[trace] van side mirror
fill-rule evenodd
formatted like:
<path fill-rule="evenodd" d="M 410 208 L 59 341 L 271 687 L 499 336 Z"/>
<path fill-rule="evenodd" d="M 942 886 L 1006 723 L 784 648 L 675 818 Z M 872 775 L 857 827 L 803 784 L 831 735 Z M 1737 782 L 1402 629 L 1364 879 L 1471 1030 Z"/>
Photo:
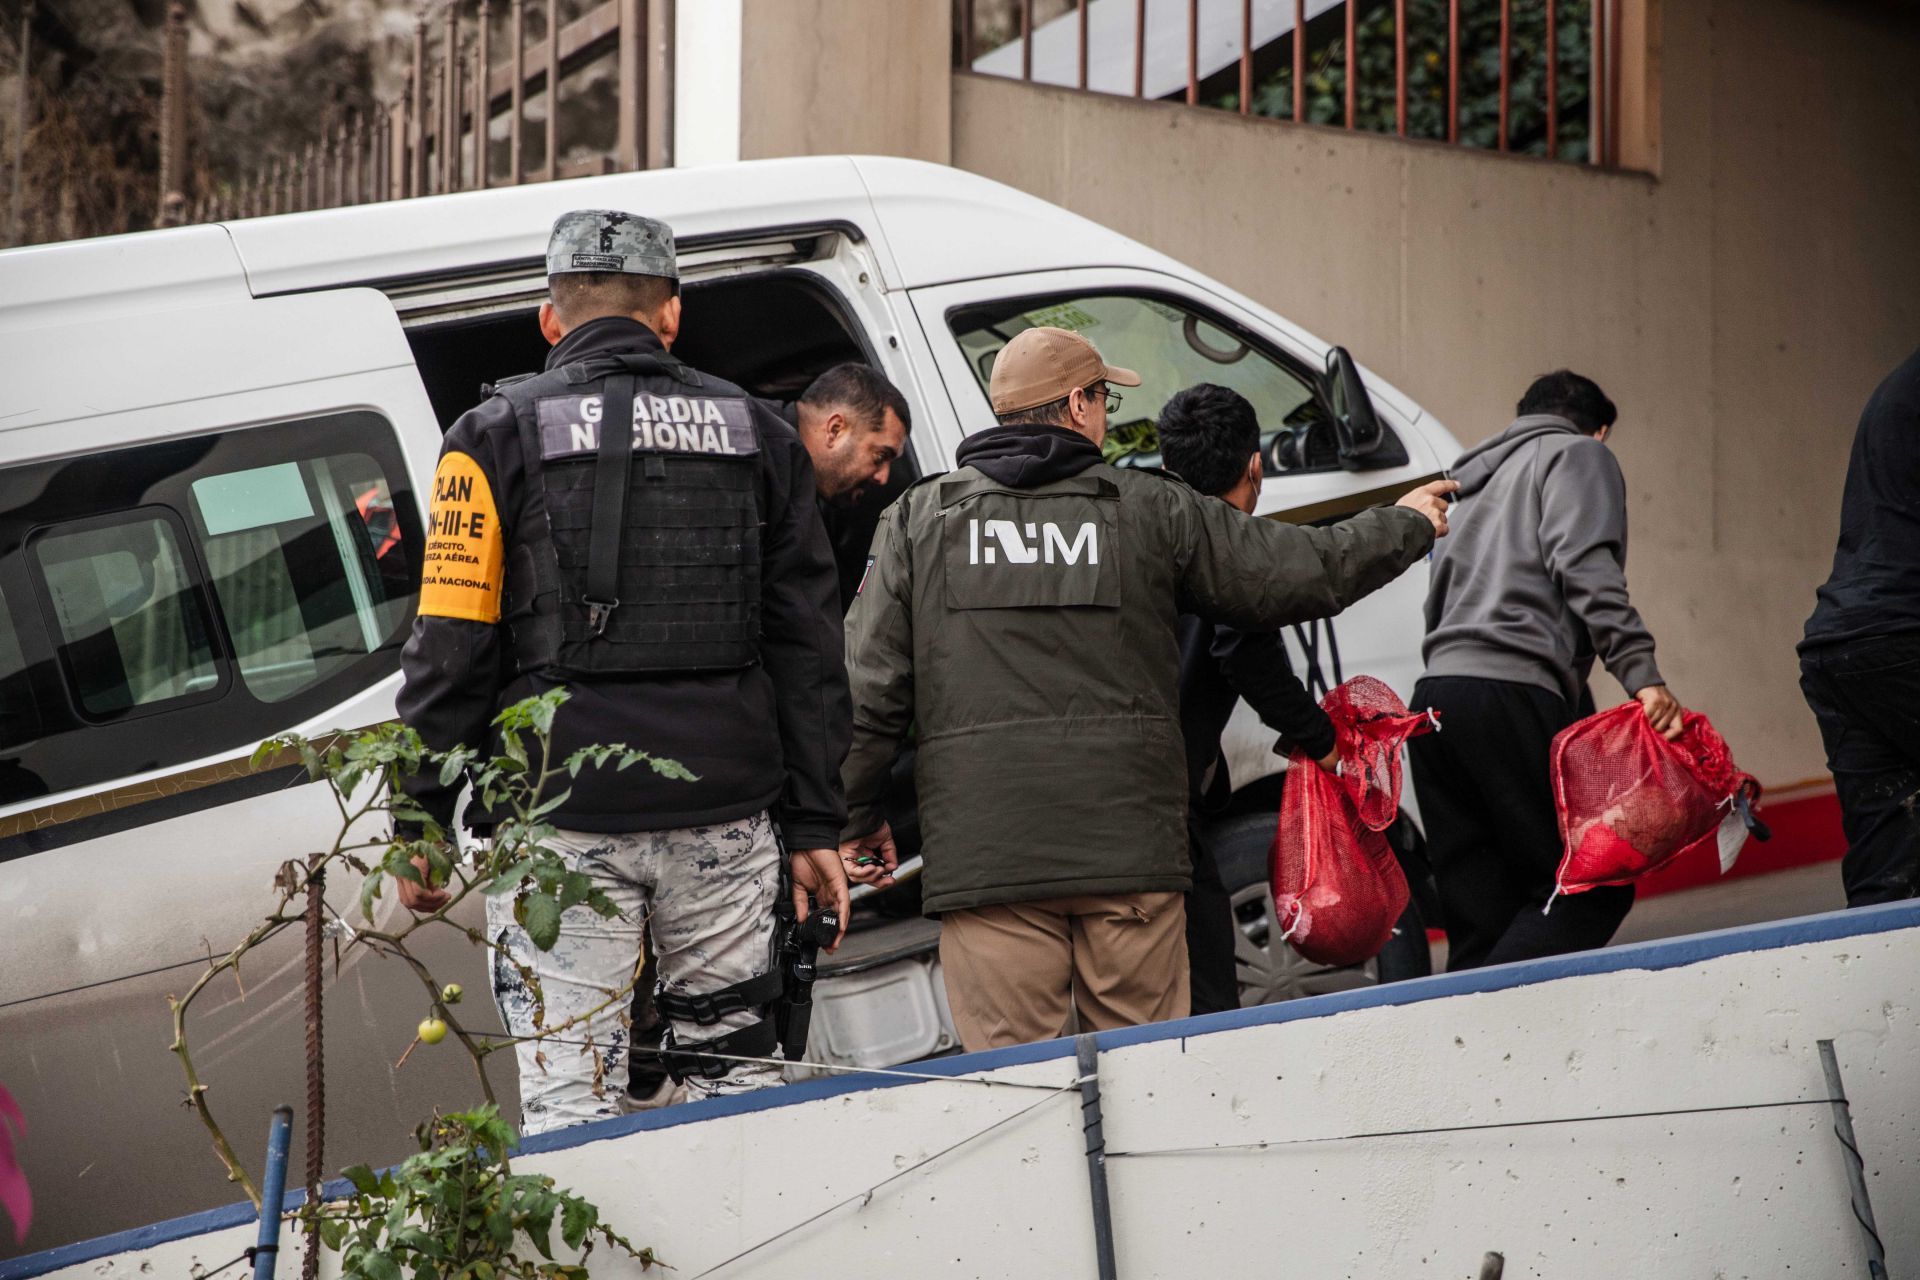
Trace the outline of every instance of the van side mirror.
<path fill-rule="evenodd" d="M 1363 460 L 1380 448 L 1385 433 L 1355 362 L 1345 347 L 1335 346 L 1329 351 L 1326 362 L 1326 375 L 1341 463 L 1349 469 L 1359 469 Z"/>

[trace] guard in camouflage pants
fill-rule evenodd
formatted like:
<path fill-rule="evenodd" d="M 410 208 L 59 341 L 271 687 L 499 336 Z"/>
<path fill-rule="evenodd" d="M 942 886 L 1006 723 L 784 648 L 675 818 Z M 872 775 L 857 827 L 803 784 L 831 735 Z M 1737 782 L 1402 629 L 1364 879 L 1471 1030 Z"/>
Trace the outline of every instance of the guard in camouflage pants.
<path fill-rule="evenodd" d="M 665 981 L 652 1000 L 676 1033 L 647 1058 L 698 1096 L 776 1082 L 761 1060 L 778 1054 L 783 972 L 774 962 L 775 895 L 786 883 L 796 919 L 817 903 L 847 916 L 847 876 L 837 845 L 845 813 L 837 776 L 850 732 L 835 564 L 816 505 L 811 458 L 794 430 L 737 386 L 692 368 L 671 355 L 682 313 L 672 229 L 654 219 L 604 208 L 562 214 L 548 241 L 549 300 L 539 309 L 539 330 L 552 346 L 543 371 L 504 379 L 447 430 L 435 475 L 416 620 L 402 656 L 397 712 L 433 751 L 498 751 L 495 717 L 518 700 L 565 688 L 548 743 L 554 761 L 595 745 L 625 744 L 684 766 L 678 770 L 581 768 L 544 818 L 563 833 L 564 849 L 621 907 L 612 921 L 579 906 L 566 912 L 556 950 L 543 956 L 511 921 L 511 901 L 491 904 L 493 930 L 519 960 L 502 966 L 511 977 L 540 976 L 541 1020 L 524 982 L 499 983 L 508 1027 L 520 1036 L 594 1014 L 519 1056 L 527 1133 L 615 1113 L 635 1055 L 619 995 L 641 965 L 643 932 L 652 929 Z M 451 831 L 463 780 L 429 768 L 402 782 L 426 820 L 394 824 L 403 839 Z M 397 896 L 413 911 L 439 911 L 450 898 L 424 857 L 422 881 L 401 880 Z M 464 815 L 476 836 L 504 820 L 478 797 Z M 661 1082 L 648 1102 L 671 1101 L 678 1090 Z"/>
<path fill-rule="evenodd" d="M 771 822 L 764 813 L 739 821 L 689 829 L 614 834 L 562 831 L 548 845 L 610 897 L 621 914 L 608 920 L 579 905 L 563 914 L 559 940 L 549 952 L 539 952 L 513 919 L 511 898 L 488 899 L 488 936 L 512 958 L 494 955 L 493 987 L 509 1036 L 535 1035 L 533 995 L 520 968 L 536 975 L 544 1001 L 544 1025 L 550 1029 L 588 1014 L 558 1037 L 565 1042 L 591 1044 L 591 1052 L 571 1056 L 533 1042 L 517 1045 L 523 1132 L 532 1134 L 621 1113 L 629 1043 L 624 992 L 635 976 L 643 934 L 650 926 L 658 959 L 662 1008 L 672 1008 L 672 995 L 686 996 L 754 978 L 770 969 L 780 853 Z M 692 1098 L 719 1096 L 778 1084 L 780 1070 L 772 1065 L 743 1063 L 720 1079 L 689 1077 L 684 1086 Z M 680 1043 L 698 1042 L 750 1027 L 762 1016 L 756 1009 L 724 1015 L 712 1026 L 669 1016 L 669 1022 Z"/>

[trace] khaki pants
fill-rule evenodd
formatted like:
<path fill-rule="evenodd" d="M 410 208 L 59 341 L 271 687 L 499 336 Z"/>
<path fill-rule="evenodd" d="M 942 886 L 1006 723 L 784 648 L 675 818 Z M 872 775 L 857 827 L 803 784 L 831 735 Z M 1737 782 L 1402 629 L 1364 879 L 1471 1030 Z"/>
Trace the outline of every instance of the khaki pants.
<path fill-rule="evenodd" d="M 1077 1010 L 1080 1030 L 1095 1031 L 1179 1018 L 1189 1014 L 1189 974 L 1183 896 L 1175 891 L 1076 896 L 949 911 L 942 915 L 940 955 L 950 1007 L 964 1048 L 972 1051 L 1055 1038 L 1066 1031 L 1070 1012 Z"/>

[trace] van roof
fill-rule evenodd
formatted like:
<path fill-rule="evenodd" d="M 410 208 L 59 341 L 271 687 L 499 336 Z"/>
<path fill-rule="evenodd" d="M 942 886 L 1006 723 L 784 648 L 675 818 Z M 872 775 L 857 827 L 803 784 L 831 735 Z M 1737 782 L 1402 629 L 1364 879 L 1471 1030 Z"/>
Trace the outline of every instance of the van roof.
<path fill-rule="evenodd" d="M 257 218 L 0 252 L 0 330 L 48 323 L 50 310 L 71 322 L 87 311 L 145 310 L 196 294 L 224 299 L 403 281 L 539 264 L 552 220 L 568 208 L 622 206 L 669 221 L 681 243 L 694 244 L 765 228 L 843 226 L 871 241 L 888 287 L 909 288 L 988 275 L 1096 264 L 1179 269 L 1161 255 L 1093 222 L 993 181 L 941 165 L 884 157 L 837 157 L 783 159 L 620 174 Z"/>

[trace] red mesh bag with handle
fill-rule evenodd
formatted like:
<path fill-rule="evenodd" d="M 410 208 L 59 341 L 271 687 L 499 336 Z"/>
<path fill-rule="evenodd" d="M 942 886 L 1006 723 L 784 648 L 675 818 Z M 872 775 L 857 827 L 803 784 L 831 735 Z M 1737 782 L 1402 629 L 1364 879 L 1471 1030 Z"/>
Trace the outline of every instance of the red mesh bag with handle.
<path fill-rule="evenodd" d="M 1426 713 L 1411 713 L 1381 681 L 1363 675 L 1329 692 L 1322 705 L 1334 722 L 1341 773 L 1336 778 L 1299 750 L 1290 755 L 1272 858 L 1276 910 L 1285 940 L 1305 959 L 1328 966 L 1351 966 L 1372 958 L 1386 944 L 1410 897 L 1406 878 L 1383 833 L 1397 815 L 1401 778 L 1399 748 L 1406 738 L 1428 730 L 1433 722 Z"/>
<path fill-rule="evenodd" d="M 1576 893 L 1599 886 L 1627 883 L 1693 851 L 1717 846 L 1723 872 L 1732 866 L 1750 828 L 1764 839 L 1764 828 L 1750 816 L 1761 789 L 1754 778 L 1735 767 L 1728 746 L 1704 715 L 1686 711 L 1680 736 L 1671 743 L 1655 731 L 1638 702 L 1629 702 L 1574 723 L 1554 737 L 1549 762 L 1563 845 L 1555 893 Z"/>

